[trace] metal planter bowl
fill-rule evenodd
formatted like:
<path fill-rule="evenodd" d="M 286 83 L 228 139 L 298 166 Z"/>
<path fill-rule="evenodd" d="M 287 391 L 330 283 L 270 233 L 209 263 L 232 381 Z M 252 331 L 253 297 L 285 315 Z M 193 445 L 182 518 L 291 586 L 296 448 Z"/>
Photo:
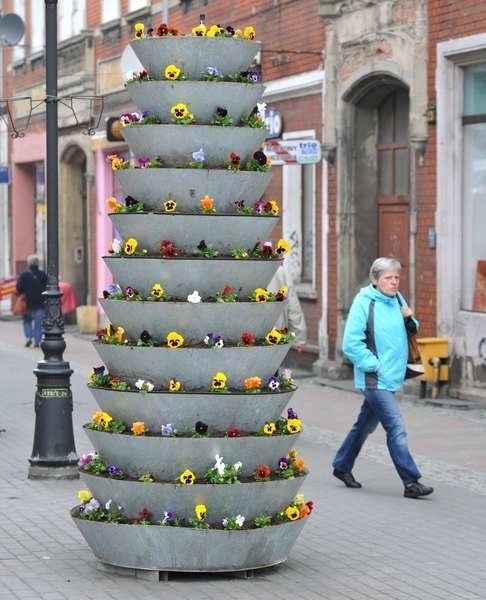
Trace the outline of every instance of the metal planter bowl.
<path fill-rule="evenodd" d="M 246 302 L 226 303 L 204 302 L 196 304 L 185 302 L 148 302 L 99 299 L 100 305 L 112 324 L 124 327 L 127 338 L 138 338 L 142 330 L 147 330 L 154 338 L 165 338 L 168 332 L 174 330 L 182 334 L 187 342 L 201 341 L 210 332 L 215 332 L 225 340 L 239 341 L 242 332 L 249 329 L 256 338 L 262 338 L 277 324 L 288 302 L 268 302 L 262 303 Z"/>
<path fill-rule="evenodd" d="M 234 247 L 252 248 L 257 241 L 264 242 L 278 221 L 278 217 L 269 217 L 234 215 L 216 215 L 194 214 L 190 215 L 174 214 L 142 214 L 119 213 L 110 215 L 113 225 L 124 240 L 132 236 L 137 239 L 141 247 L 146 248 L 150 254 L 159 254 L 161 240 L 167 239 L 173 241 L 178 248 L 187 252 L 193 252 L 201 240 L 211 245 L 222 254 L 229 255 Z M 195 209 L 199 209 L 199 199 L 194 204 Z"/>
<path fill-rule="evenodd" d="M 116 177 L 125 194 L 144 202 L 148 210 L 159 210 L 169 194 L 177 203 L 177 210 L 186 212 L 193 211 L 203 196 L 208 195 L 214 198 L 218 213 L 235 213 L 235 201 L 241 199 L 245 201 L 246 205 L 250 206 L 263 195 L 271 179 L 271 172 L 266 172 L 196 169 L 174 169 L 153 168 L 149 169 L 132 169 L 120 170 L 116 172 Z"/>
<path fill-rule="evenodd" d="M 156 115 L 162 123 L 173 123 L 174 118 L 171 112 L 171 107 L 179 103 L 184 103 L 195 117 L 197 123 L 203 125 L 211 125 L 217 107 L 223 107 L 233 119 L 233 124 L 238 125 L 241 119 L 247 117 L 263 95 L 264 86 L 260 84 L 250 84 L 226 82 L 215 82 L 210 85 L 206 82 L 200 81 L 146 81 L 144 82 L 134 82 L 126 85 L 126 91 L 140 111 L 144 111 Z"/>
<path fill-rule="evenodd" d="M 243 431 L 258 431 L 267 422 L 274 422 L 286 407 L 294 391 L 252 394 L 248 393 L 217 394 L 213 393 L 165 393 L 159 392 L 143 393 L 136 391 L 120 391 L 90 387 L 90 389 L 101 410 L 108 412 L 111 416 L 130 424 L 138 420 L 143 421 L 150 431 L 159 431 L 161 425 L 169 423 L 178 431 L 183 431 L 200 420 L 209 424 L 216 430 L 224 431 L 231 427 L 236 427 Z"/>
<path fill-rule="evenodd" d="M 171 482 L 175 482 L 184 470 L 189 469 L 200 479 L 208 468 L 214 466 L 216 454 L 222 456 L 226 464 L 233 464 L 241 460 L 240 476 L 245 477 L 252 476 L 257 466 L 263 462 L 273 470 L 277 469 L 279 458 L 287 455 L 299 439 L 300 434 L 271 436 L 245 436 L 233 438 L 225 437 L 204 437 L 198 438 L 184 437 L 139 436 L 101 432 L 84 426 L 84 430 L 94 448 L 108 464 L 115 464 L 131 477 L 138 478 L 141 474 L 150 473 L 157 480 Z"/>
<path fill-rule="evenodd" d="M 136 518 L 142 507 L 147 507 L 152 514 L 152 521 L 162 520 L 165 511 L 174 511 L 178 518 L 185 519 L 194 518 L 194 505 L 203 504 L 208 507 L 208 522 L 219 523 L 228 516 L 244 515 L 248 522 L 261 514 L 277 514 L 287 507 L 298 492 L 307 475 L 301 477 L 263 482 L 256 481 L 231 484 L 200 484 L 186 485 L 171 483 L 145 483 L 134 481 L 110 479 L 81 470 L 80 474 L 86 485 L 97 500 L 104 505 L 112 498 L 114 504 L 122 506 L 124 515 L 130 518 Z"/>
<path fill-rule="evenodd" d="M 143 379 L 151 381 L 157 387 L 167 387 L 169 380 L 173 377 L 181 380 L 185 389 L 191 390 L 208 389 L 213 376 L 220 371 L 226 373 L 229 388 L 243 388 L 243 380 L 252 376 L 259 376 L 265 382 L 276 372 L 290 348 L 290 344 L 271 346 L 234 347 L 225 347 L 221 349 L 207 348 L 185 348 L 170 349 L 166 347 L 134 347 L 94 342 L 95 349 L 110 373 L 130 380 Z"/>
<path fill-rule="evenodd" d="M 218 38 L 191 36 L 163 36 L 165 37 L 148 38 L 131 41 L 131 47 L 140 61 L 151 77 L 163 80 L 165 68 L 172 63 L 181 69 L 187 80 L 199 80 L 202 73 L 206 72 L 207 66 L 216 67 L 221 75 L 232 75 L 247 69 L 253 58 L 261 48 L 260 42 L 231 38 Z M 207 85 L 211 85 L 210 81 Z"/>
<path fill-rule="evenodd" d="M 103 257 L 116 282 L 122 287 L 132 286 L 139 290 L 144 296 L 148 295 L 154 283 L 160 283 L 170 297 L 184 299 L 196 289 L 203 298 L 214 297 L 228 284 L 232 285 L 235 291 L 242 300 L 250 296 L 256 287 L 266 287 L 281 264 L 281 260 L 218 259 L 180 258 L 164 259 L 160 258 L 108 257 Z"/>
<path fill-rule="evenodd" d="M 264 528 L 235 531 L 209 529 L 183 528 L 113 524 L 84 520 L 77 517 L 77 509 L 72 509 L 71 514 L 75 523 L 95 555 L 102 562 L 117 566 L 150 570 L 200 572 L 236 571 L 263 568 L 284 562 L 289 556 L 291 549 L 302 530 L 307 519 L 303 519 Z"/>
<path fill-rule="evenodd" d="M 164 166 L 179 167 L 187 167 L 192 160 L 192 153 L 203 147 L 205 155 L 204 166 L 208 168 L 223 168 L 231 152 L 235 152 L 240 156 L 242 165 L 246 165 L 247 162 L 263 143 L 266 133 L 265 129 L 258 129 L 247 127 L 223 127 L 203 125 L 155 125 L 136 125 L 123 128 L 122 133 L 131 151 L 138 157 L 147 156 L 151 157 L 159 156 Z"/>

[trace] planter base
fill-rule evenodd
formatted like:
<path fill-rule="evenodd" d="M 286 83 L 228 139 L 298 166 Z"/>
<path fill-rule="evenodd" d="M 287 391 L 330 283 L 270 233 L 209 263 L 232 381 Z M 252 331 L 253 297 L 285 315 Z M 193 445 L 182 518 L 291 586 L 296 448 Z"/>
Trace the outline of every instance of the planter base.
<path fill-rule="evenodd" d="M 288 557 L 292 547 L 305 524 L 306 519 L 302 519 L 259 529 L 232 531 L 210 529 L 204 530 L 190 528 L 113 524 L 83 520 L 76 516 L 78 509 L 73 509 L 71 513 L 74 521 L 97 558 L 105 564 L 135 570 L 144 570 L 164 572 L 223 572 L 246 571 L 268 567 L 284 562 Z"/>

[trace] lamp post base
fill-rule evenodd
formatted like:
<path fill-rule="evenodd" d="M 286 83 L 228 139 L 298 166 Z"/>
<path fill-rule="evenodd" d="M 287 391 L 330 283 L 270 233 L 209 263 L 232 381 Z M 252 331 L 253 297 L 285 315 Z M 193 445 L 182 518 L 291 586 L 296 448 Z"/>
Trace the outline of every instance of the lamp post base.
<path fill-rule="evenodd" d="M 78 466 L 76 465 L 60 467 L 49 466 L 41 467 L 37 465 L 30 465 L 28 471 L 28 479 L 34 479 L 38 480 L 42 479 L 65 480 L 70 480 L 79 479 L 79 475 Z"/>

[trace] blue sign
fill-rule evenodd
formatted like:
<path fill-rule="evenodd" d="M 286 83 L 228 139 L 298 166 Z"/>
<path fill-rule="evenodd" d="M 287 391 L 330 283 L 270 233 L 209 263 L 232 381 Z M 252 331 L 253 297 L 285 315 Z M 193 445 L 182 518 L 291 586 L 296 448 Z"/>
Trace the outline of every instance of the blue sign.
<path fill-rule="evenodd" d="M 9 184 L 10 182 L 10 175 L 9 166 L 7 165 L 0 165 L 0 183 L 4 183 Z"/>

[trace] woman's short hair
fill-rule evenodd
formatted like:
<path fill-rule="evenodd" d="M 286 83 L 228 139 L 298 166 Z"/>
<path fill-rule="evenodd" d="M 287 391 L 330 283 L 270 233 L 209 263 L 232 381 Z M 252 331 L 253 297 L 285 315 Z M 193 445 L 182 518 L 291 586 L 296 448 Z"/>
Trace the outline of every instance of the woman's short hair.
<path fill-rule="evenodd" d="M 400 263 L 397 259 L 389 257 L 378 257 L 372 264 L 370 268 L 369 275 L 370 279 L 374 281 L 378 280 L 382 274 L 386 271 L 391 270 L 400 272 L 402 268 Z"/>
<path fill-rule="evenodd" d="M 39 266 L 39 257 L 36 255 L 29 255 L 27 258 L 27 265 L 29 268 L 33 266 Z"/>

